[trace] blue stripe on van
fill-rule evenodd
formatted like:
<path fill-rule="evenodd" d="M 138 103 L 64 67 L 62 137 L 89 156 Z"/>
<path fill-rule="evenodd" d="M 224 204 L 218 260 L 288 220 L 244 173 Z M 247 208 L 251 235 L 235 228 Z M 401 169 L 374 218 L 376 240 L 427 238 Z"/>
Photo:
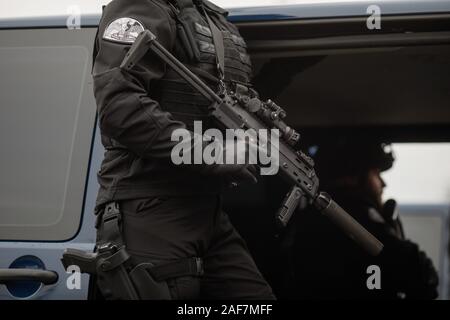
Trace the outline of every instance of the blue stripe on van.
<path fill-rule="evenodd" d="M 271 21 L 282 20 L 297 19 L 297 16 L 278 14 L 262 14 L 260 15 L 233 15 L 229 16 L 228 20 L 234 23 L 239 22 L 261 21 Z"/>

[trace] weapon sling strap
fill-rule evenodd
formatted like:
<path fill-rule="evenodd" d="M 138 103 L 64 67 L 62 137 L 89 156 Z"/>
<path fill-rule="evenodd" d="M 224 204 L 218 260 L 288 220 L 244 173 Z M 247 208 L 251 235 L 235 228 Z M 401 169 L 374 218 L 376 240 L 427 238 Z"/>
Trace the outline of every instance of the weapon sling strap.
<path fill-rule="evenodd" d="M 225 58 L 224 53 L 225 53 L 223 36 L 222 33 L 216 25 L 209 16 L 205 9 L 204 11 L 206 17 L 212 33 L 214 45 L 215 46 L 217 67 L 219 73 L 219 77 L 222 82 L 224 81 L 225 73 Z"/>

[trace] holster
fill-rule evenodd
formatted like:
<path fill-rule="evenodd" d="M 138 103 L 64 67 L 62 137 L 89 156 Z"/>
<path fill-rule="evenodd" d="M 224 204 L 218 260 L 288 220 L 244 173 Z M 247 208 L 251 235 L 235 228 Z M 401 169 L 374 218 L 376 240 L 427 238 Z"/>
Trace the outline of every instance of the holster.
<path fill-rule="evenodd" d="M 171 300 L 171 295 L 166 280 L 184 276 L 201 276 L 203 272 L 203 262 L 201 258 L 195 257 L 178 260 L 158 265 L 150 263 L 141 263 L 135 266 L 131 261 L 131 257 L 126 250 L 121 233 L 121 213 L 117 202 L 112 202 L 98 215 L 96 226 L 98 230 L 97 244 L 95 252 L 91 253 L 75 249 L 66 249 L 61 260 L 66 269 L 72 265 L 78 266 L 81 272 L 96 276 L 98 288 L 105 299 L 112 300 Z"/>

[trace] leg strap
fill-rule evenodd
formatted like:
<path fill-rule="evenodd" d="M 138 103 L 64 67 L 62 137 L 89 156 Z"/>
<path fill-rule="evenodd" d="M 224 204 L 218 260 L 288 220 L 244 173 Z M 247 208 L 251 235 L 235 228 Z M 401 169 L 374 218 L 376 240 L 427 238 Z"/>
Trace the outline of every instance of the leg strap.
<path fill-rule="evenodd" d="M 176 278 L 186 276 L 193 276 L 198 277 L 204 275 L 203 260 L 198 257 L 193 257 L 162 264 L 159 264 L 155 266 L 150 264 L 144 264 L 146 269 L 152 276 L 155 280 L 160 281 L 166 280 L 172 278 Z"/>

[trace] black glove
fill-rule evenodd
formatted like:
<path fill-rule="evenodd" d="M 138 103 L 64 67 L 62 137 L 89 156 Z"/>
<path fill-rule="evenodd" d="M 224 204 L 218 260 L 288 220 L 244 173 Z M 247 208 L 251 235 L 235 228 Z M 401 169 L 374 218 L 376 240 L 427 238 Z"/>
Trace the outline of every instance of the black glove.
<path fill-rule="evenodd" d="M 234 185 L 240 182 L 246 182 L 257 183 L 258 168 L 254 165 L 248 164 L 214 164 L 210 165 L 205 165 L 203 169 L 202 168 L 202 173 L 208 175 L 213 175 L 222 176 L 230 183 Z"/>
<path fill-rule="evenodd" d="M 381 269 L 385 271 L 385 281 L 392 289 L 406 294 L 406 298 L 413 299 L 435 299 L 437 296 L 438 276 L 431 259 L 427 257 L 425 253 L 419 249 L 418 245 L 408 240 L 391 239 L 384 242 L 385 246 L 382 253 L 379 257 L 381 264 Z"/>
<path fill-rule="evenodd" d="M 436 270 L 430 258 L 421 250 L 419 253 L 419 270 L 421 277 L 423 285 L 423 290 L 421 293 L 420 297 L 427 299 L 435 299 L 438 297 L 438 293 L 437 289 L 439 282 L 439 278 Z"/>
<path fill-rule="evenodd" d="M 202 171 L 203 174 L 212 175 L 224 176 L 227 181 L 233 184 L 236 184 L 240 182 L 247 182 L 257 183 L 258 168 L 255 164 L 257 158 L 256 158 L 258 147 L 256 143 L 239 140 L 241 141 L 231 140 L 233 141 L 217 142 L 214 141 L 210 143 L 216 144 L 217 150 L 220 150 L 219 155 L 217 158 L 217 163 L 205 165 Z M 255 157 L 253 161 L 250 161 L 251 157 Z M 227 156 L 231 152 L 230 157 Z"/>
<path fill-rule="evenodd" d="M 185 163 L 179 164 L 189 170 L 195 171 L 203 175 L 212 176 L 221 176 L 228 182 L 235 184 L 242 182 L 247 182 L 257 183 L 258 167 L 253 164 L 257 159 L 257 155 L 258 147 L 256 143 L 241 140 L 237 141 L 235 140 L 222 142 L 218 141 L 205 140 L 201 137 L 192 133 L 190 138 L 185 137 L 183 141 L 183 147 L 181 157 L 186 153 L 190 153 L 189 157 L 192 161 L 187 164 Z M 202 158 L 201 164 L 191 164 L 195 158 L 195 153 L 202 149 L 201 159 Z M 203 154 L 204 148 L 209 148 L 214 151 L 210 159 L 204 159 Z M 198 144 L 202 144 L 201 148 L 198 148 Z M 210 151 L 205 153 L 210 156 Z"/>

